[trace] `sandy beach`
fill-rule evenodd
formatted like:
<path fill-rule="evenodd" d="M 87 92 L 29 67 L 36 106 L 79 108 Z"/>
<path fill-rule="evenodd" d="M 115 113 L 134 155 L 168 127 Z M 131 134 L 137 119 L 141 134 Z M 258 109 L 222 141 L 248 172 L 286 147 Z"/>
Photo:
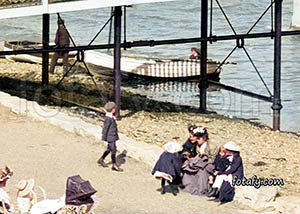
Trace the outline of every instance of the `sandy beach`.
<path fill-rule="evenodd" d="M 97 191 L 97 197 L 100 202 L 97 211 L 101 213 L 171 213 L 184 213 L 191 208 L 199 213 L 207 213 L 207 210 L 216 211 L 238 209 L 233 202 L 220 207 L 204 198 L 181 193 L 176 198 L 170 194 L 163 196 L 158 193 L 159 182 L 151 177 L 151 167 L 127 157 L 124 167 L 125 173 L 116 173 L 108 169 L 99 168 L 95 162 L 104 148 L 96 139 L 78 136 L 51 125 L 13 114 L 7 108 L 1 107 L 1 144 L 6 152 L 1 159 L 1 165 L 8 164 L 15 170 L 15 174 L 8 184 L 11 197 L 15 196 L 15 185 L 19 179 L 32 177 L 46 190 L 48 198 L 58 198 L 64 193 L 66 177 L 79 174 L 85 179 L 89 179 Z M 180 107 L 167 103 L 161 103 L 147 99 L 141 95 L 136 95 L 131 91 L 123 88 L 122 101 L 122 120 L 118 122 L 120 132 L 137 141 L 152 143 L 159 145 L 171 140 L 176 140 L 183 144 L 187 137 L 187 126 L 191 123 L 207 127 L 210 137 L 210 146 L 212 150 L 218 146 L 230 140 L 234 141 L 241 146 L 246 177 L 283 178 L 285 185 L 279 188 L 280 196 L 295 195 L 300 195 L 300 183 L 298 179 L 300 173 L 298 159 L 300 138 L 297 134 L 282 132 L 275 132 L 265 126 L 238 119 L 231 119 L 215 114 L 199 114 L 188 108 Z M 18 63 L 13 63 L 0 58 L 0 76 L 1 90 L 11 94 L 31 99 L 38 98 L 39 103 L 71 113 L 92 123 L 103 125 L 96 113 L 87 112 L 77 107 L 64 106 L 56 104 L 42 96 L 36 96 L 41 79 L 41 65 Z M 103 91 L 101 98 L 97 94 L 90 78 L 79 69 L 64 81 L 60 89 L 54 92 L 61 96 L 66 95 L 68 90 L 72 91 L 72 96 L 68 95 L 69 99 L 99 108 L 111 97 L 112 83 L 98 80 L 98 87 Z M 57 72 L 50 76 L 50 84 L 54 85 L 61 76 L 62 69 L 58 68 Z M 219 213 L 233 213 L 228 211 Z M 22 89 L 17 92 L 16 88 Z"/>
<path fill-rule="evenodd" d="M 101 168 L 95 163 L 100 153 L 104 151 L 104 146 L 94 138 L 83 137 L 70 133 L 46 123 L 40 122 L 27 117 L 23 117 L 10 112 L 8 108 L 0 106 L 1 121 L 0 130 L 0 139 L 3 151 L 2 157 L 0 163 L 1 166 L 7 165 L 13 168 L 14 174 L 8 182 L 6 189 L 8 190 L 12 202 L 16 202 L 16 185 L 20 179 L 34 178 L 37 186 L 41 186 L 46 192 L 47 198 L 52 199 L 57 199 L 65 193 L 66 183 L 67 177 L 79 174 L 83 178 L 90 181 L 93 187 L 98 191 L 95 195 L 96 196 L 97 206 L 94 211 L 100 214 L 114 214 L 118 213 L 133 214 L 152 213 L 150 214 L 185 213 L 191 209 L 198 213 L 202 213 L 215 212 L 227 214 L 232 213 L 235 209 L 234 213 L 251 213 L 248 211 L 238 211 L 239 208 L 233 203 L 226 204 L 218 207 L 215 202 L 208 201 L 206 197 L 193 196 L 187 193 L 182 192 L 175 197 L 170 192 L 163 196 L 159 193 L 160 182 L 152 177 L 151 172 L 151 168 L 147 165 L 127 157 L 125 158 L 125 162 L 122 166 L 125 171 L 121 173 L 115 172 L 108 168 Z M 42 192 L 37 188 L 35 188 L 40 200 L 42 196 Z"/>

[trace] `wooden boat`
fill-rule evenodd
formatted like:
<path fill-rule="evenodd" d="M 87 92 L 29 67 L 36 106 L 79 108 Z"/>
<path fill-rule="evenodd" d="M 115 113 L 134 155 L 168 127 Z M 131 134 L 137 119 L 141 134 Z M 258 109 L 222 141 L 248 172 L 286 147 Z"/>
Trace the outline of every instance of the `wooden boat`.
<path fill-rule="evenodd" d="M 121 56 L 121 72 L 123 76 L 129 77 L 160 80 L 164 79 L 168 80 L 199 79 L 200 75 L 201 75 L 200 68 L 201 67 L 200 60 L 180 59 L 157 58 L 143 57 L 139 57 Z M 92 51 L 85 51 L 85 61 L 94 73 L 97 73 L 101 75 L 112 75 L 113 73 L 114 60 L 113 56 L 103 53 Z M 217 72 L 216 69 L 220 62 L 213 61 L 209 60 L 211 61 L 207 61 L 207 72 L 208 78 L 215 80 L 219 80 L 220 68 Z"/>
<path fill-rule="evenodd" d="M 40 49 L 42 48 L 42 44 L 38 42 L 29 41 L 25 40 L 21 40 L 19 41 L 5 41 L 4 43 L 3 50 L 6 51 L 18 50 L 35 49 Z M 10 55 L 6 55 L 5 57 L 6 59 L 11 61 L 26 62 L 33 63 L 42 64 L 42 55 L 41 53 L 38 53 L 34 54 L 26 54 Z M 70 60 L 76 56 L 76 52 L 70 52 L 69 55 Z M 52 52 L 50 53 L 49 54 L 49 62 L 51 62 L 51 57 L 53 56 L 53 52 Z M 57 62 L 58 64 L 62 64 L 62 58 L 59 58 Z M 49 45 L 54 45 L 54 43 L 50 43 Z"/>

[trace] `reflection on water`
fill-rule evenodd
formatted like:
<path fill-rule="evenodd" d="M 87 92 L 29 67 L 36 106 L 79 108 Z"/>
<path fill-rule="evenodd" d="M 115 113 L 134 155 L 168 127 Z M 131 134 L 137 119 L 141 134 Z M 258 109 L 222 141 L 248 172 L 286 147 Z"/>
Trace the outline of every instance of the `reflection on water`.
<path fill-rule="evenodd" d="M 0 10 L 3 9 L 15 8 L 31 6 L 40 5 L 42 4 L 42 0 L 1 0 L 0 3 Z"/>
<path fill-rule="evenodd" d="M 201 0 L 191 0 L 187 5 L 186 0 L 177 0 L 179 1 L 161 3 L 136 5 L 127 9 L 126 37 L 128 41 L 135 40 L 149 40 L 185 38 L 200 36 L 200 10 Z M 300 40 L 300 36 L 287 36 L 282 38 L 282 75 L 281 90 L 283 108 L 281 112 L 281 129 L 292 131 L 300 131 L 300 124 L 296 121 L 300 120 L 300 77 L 299 73 L 300 63 L 300 50 L 297 45 Z M 222 114 L 246 118 L 256 119 L 268 125 L 272 126 L 272 116 L 271 103 L 265 102 L 223 90 L 208 91 L 208 109 Z M 237 49 L 228 60 L 237 63 L 236 65 L 229 64 L 224 66 L 220 75 L 221 83 L 256 93 L 268 96 L 268 92 L 242 49 Z M 110 8 L 99 9 L 76 12 L 70 12 L 61 14 L 76 45 L 87 45 L 110 17 Z M 199 106 L 199 91 L 197 83 L 185 83 L 179 82 L 164 84 L 158 83 L 150 85 L 131 81 L 130 86 L 141 90 L 153 98 L 191 106 Z M 233 26 L 238 34 L 246 33 L 269 5 L 270 1 L 242 0 L 219 0 Z M 273 93 L 273 76 L 274 40 L 267 38 L 245 39 L 245 47 L 271 92 Z M 0 20 L 0 26 L 1 30 L 0 41 L 23 39 L 41 41 L 41 16 L 36 17 L 16 18 L 10 20 Z M 181 58 L 189 56 L 191 46 L 199 47 L 199 43 L 171 45 L 127 49 L 124 54 L 128 55 Z M 236 41 L 219 41 L 208 45 L 208 56 L 216 61 L 224 59 L 236 44 Z M 213 35 L 231 35 L 234 34 L 214 1 Z M 292 11 L 292 0 L 285 0 L 283 4 L 283 30 L 290 30 Z M 252 31 L 252 33 L 271 32 L 271 15 L 269 10 L 266 14 Z M 93 44 L 105 44 L 108 40 L 109 26 L 97 38 Z M 51 15 L 50 41 L 53 41 L 55 36 L 57 16 Z"/>

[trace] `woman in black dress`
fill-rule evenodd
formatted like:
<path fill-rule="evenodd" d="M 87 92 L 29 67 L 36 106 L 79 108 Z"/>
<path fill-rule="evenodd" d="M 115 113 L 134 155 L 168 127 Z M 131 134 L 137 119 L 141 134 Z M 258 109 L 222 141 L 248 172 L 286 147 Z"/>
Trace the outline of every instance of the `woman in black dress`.
<path fill-rule="evenodd" d="M 188 127 L 189 137 L 184 144 L 181 153 L 183 157 L 182 161 L 184 162 L 186 160 L 190 158 L 195 157 L 197 153 L 196 154 L 197 141 L 197 137 L 194 135 L 193 130 L 197 128 L 197 126 L 193 124 Z"/>

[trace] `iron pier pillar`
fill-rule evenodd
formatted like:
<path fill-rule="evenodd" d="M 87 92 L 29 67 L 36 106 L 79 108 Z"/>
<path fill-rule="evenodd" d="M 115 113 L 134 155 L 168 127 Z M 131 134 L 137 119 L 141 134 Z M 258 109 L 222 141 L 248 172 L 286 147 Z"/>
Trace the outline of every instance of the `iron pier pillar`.
<path fill-rule="evenodd" d="M 273 129 L 276 130 L 280 130 L 280 111 L 282 107 L 281 102 L 281 51 L 281 47 L 282 15 L 282 0 L 275 0 L 275 28 L 274 49 L 274 83 L 273 81 L 274 92 L 272 110 L 273 108 Z"/>
<path fill-rule="evenodd" d="M 205 40 L 207 37 L 208 27 L 208 0 L 202 0 L 201 3 L 201 38 L 205 39 L 203 40 L 201 42 L 201 77 L 199 86 L 200 90 L 200 111 L 202 112 L 206 112 L 207 92 L 208 83 L 207 78 L 207 40 Z"/>
<path fill-rule="evenodd" d="M 122 11 L 121 6 L 117 6 L 119 7 L 115 7 L 114 14 L 114 100 L 117 106 L 116 113 L 116 118 L 120 120 L 121 97 L 121 88 L 120 90 L 121 82 L 121 72 L 120 68 L 121 62 L 121 22 Z"/>
<path fill-rule="evenodd" d="M 48 89 L 49 79 L 49 53 L 47 52 L 43 52 L 42 55 L 42 86 L 43 90 L 47 90 Z M 48 49 L 49 47 L 49 31 L 50 19 L 50 15 L 48 14 L 43 14 L 42 27 L 42 41 L 43 49 Z"/>

